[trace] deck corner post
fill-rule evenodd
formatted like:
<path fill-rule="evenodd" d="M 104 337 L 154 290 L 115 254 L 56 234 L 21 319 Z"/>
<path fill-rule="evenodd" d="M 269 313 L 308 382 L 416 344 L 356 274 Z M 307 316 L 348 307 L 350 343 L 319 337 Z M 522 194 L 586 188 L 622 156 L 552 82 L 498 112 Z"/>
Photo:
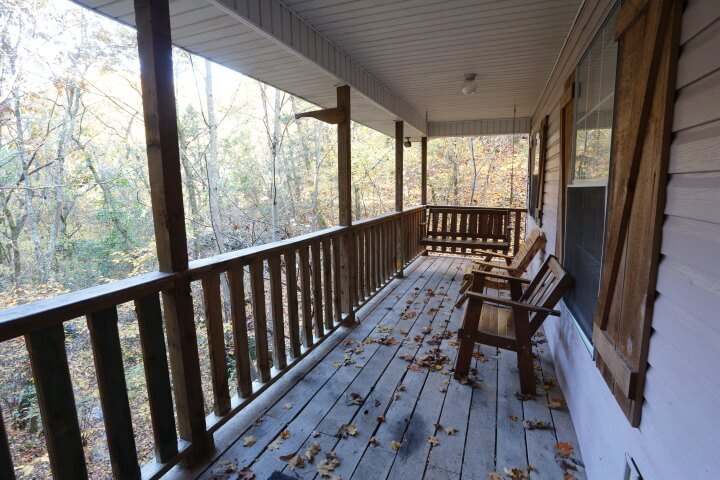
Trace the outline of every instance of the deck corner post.
<path fill-rule="evenodd" d="M 352 227 L 351 168 L 351 103 L 350 88 L 347 84 L 337 87 L 337 108 L 343 112 L 344 116 L 337 126 L 338 136 L 338 187 L 339 225 L 344 227 Z M 354 323 L 354 306 L 355 276 L 353 248 L 354 242 L 352 229 L 350 228 L 341 237 L 338 248 L 340 271 L 339 279 L 341 298 L 341 315 L 347 323 Z"/>
<path fill-rule="evenodd" d="M 395 212 L 403 213 L 403 179 L 404 131 L 404 121 L 400 120 L 395 122 Z M 404 277 L 403 265 L 405 254 L 403 246 L 404 242 L 401 240 L 406 236 L 403 227 L 402 216 L 399 216 L 396 223 L 397 244 L 396 257 L 396 263 L 397 275 L 400 279 Z"/>
<path fill-rule="evenodd" d="M 169 5 L 168 0 L 134 0 L 139 57 L 141 69 L 141 81 L 151 199 L 159 269 L 163 272 L 182 272 L 188 269 L 188 258 L 183 201 L 173 71 Z M 192 298 L 189 278 L 177 279 L 172 288 L 162 294 L 174 392 L 175 396 L 180 437 L 191 443 L 191 451 L 182 461 L 189 466 L 197 464 L 213 450 L 213 435 L 206 431 L 204 408 Z"/>
<path fill-rule="evenodd" d="M 420 202 L 423 206 L 427 205 L 427 158 L 428 136 L 421 137 L 421 202 Z"/>

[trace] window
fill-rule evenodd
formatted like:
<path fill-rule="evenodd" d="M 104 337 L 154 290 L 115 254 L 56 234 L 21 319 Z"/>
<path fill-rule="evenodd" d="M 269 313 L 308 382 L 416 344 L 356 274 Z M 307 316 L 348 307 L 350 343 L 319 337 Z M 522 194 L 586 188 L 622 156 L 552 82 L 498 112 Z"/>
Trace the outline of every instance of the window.
<path fill-rule="evenodd" d="M 574 141 L 569 184 L 567 190 L 567 204 L 565 224 L 565 266 L 575 279 L 574 286 L 563 299 L 587 337 L 591 341 L 595 308 L 597 303 L 601 270 L 607 199 L 607 190 L 610 167 L 617 53 L 617 44 L 614 37 L 617 6 L 611 13 L 578 65 L 575 74 L 575 106 Z"/>

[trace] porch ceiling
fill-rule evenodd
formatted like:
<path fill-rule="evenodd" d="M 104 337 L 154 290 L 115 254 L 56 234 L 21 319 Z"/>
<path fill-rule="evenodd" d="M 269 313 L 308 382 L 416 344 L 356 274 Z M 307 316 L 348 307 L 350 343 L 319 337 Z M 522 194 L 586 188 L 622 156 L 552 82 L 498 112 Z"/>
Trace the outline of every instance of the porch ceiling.
<path fill-rule="evenodd" d="M 335 85 L 345 83 L 352 86 L 352 116 L 354 120 L 389 135 L 394 135 L 393 120 L 406 120 L 406 135 L 416 138 L 426 134 L 425 111 L 429 122 L 462 122 L 512 117 L 515 104 L 518 119 L 531 115 L 582 0 L 455 0 L 451 1 L 419 0 L 170 0 L 172 38 L 176 45 L 324 107 L 335 106 Z M 129 25 L 134 25 L 133 0 L 75 0 L 81 4 Z M 478 92 L 471 96 L 461 95 L 460 90 L 464 73 L 477 73 Z M 486 133 L 500 132 L 507 123 L 491 123 Z M 471 122 L 479 126 L 488 122 Z"/>

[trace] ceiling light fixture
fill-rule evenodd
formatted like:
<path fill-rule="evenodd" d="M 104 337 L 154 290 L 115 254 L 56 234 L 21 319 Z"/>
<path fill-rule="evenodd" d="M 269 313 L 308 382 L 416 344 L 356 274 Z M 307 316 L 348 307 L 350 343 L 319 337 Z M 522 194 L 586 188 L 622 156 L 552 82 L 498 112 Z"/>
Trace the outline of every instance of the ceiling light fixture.
<path fill-rule="evenodd" d="M 475 81 L 476 77 L 476 74 L 473 73 L 469 74 L 465 74 L 465 81 L 464 81 L 461 89 L 462 93 L 466 95 L 470 95 L 475 93 L 477 89 L 477 85 Z"/>
<path fill-rule="evenodd" d="M 404 142 L 403 145 L 408 148 L 411 147 L 411 142 L 409 137 L 406 137 Z"/>

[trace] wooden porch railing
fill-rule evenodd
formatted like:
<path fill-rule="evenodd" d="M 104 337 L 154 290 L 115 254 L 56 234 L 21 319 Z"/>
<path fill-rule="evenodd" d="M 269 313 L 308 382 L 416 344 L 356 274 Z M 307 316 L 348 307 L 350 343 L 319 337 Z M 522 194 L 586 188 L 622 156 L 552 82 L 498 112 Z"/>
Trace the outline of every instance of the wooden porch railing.
<path fill-rule="evenodd" d="M 192 453 L 192 438 L 178 439 L 175 428 L 177 413 L 172 400 L 170 366 L 167 360 L 161 301 L 162 293 L 198 282 L 203 294 L 211 372 L 213 411 L 206 419 L 206 431 L 209 436 L 282 375 L 388 283 L 401 269 L 423 251 L 417 241 L 418 226 L 423 217 L 423 206 L 358 222 L 350 227 L 335 227 L 306 235 L 192 262 L 187 271 L 176 273 L 155 272 L 0 311 L 0 342 L 24 335 L 28 349 L 52 472 L 56 479 L 88 478 L 65 344 L 64 322 L 83 316 L 87 318 L 111 464 L 115 478 L 158 478 Z M 140 468 L 136 452 L 118 329 L 118 305 L 133 301 L 138 322 L 155 448 L 155 460 Z M 224 339 L 220 276 L 227 275 L 237 377 L 237 392 L 230 392 Z M 12 461 L 4 427 L 0 420 L 0 473 L 12 479 Z M 250 357 L 247 305 L 250 309 L 255 345 L 255 362 Z M 343 297 L 349 295 L 349 309 L 343 309 Z M 198 356 L 183 361 L 198 363 Z M 353 257 L 345 261 L 341 252 Z M 343 264 L 351 268 L 342 273 Z"/>

